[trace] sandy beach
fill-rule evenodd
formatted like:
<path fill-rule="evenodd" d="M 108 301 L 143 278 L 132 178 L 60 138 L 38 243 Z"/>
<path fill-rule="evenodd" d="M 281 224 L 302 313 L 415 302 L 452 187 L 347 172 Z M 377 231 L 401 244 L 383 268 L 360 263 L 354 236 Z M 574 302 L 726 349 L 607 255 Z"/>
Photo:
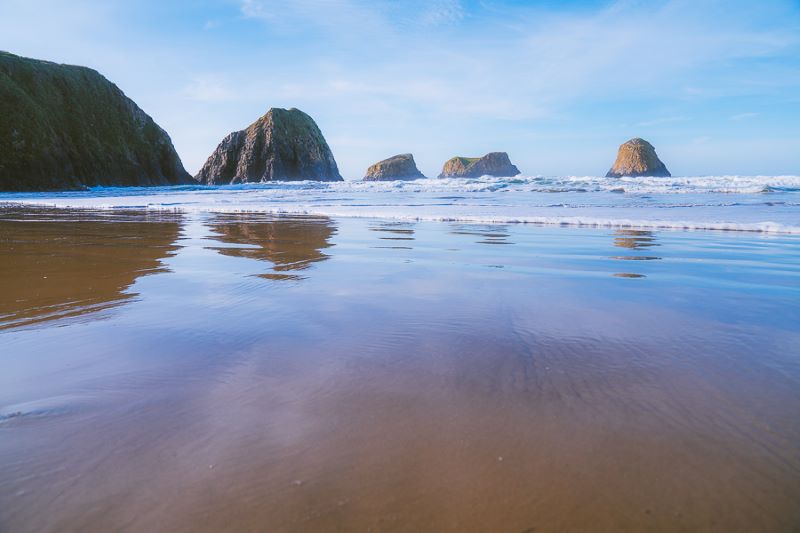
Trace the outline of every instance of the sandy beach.
<path fill-rule="evenodd" d="M 10 209 L 0 211 L 0 346 L 0 530 L 263 531 L 472 531 L 647 530 L 790 531 L 800 526 L 800 364 L 800 247 L 797 235 L 707 231 L 649 230 L 223 213 Z"/>

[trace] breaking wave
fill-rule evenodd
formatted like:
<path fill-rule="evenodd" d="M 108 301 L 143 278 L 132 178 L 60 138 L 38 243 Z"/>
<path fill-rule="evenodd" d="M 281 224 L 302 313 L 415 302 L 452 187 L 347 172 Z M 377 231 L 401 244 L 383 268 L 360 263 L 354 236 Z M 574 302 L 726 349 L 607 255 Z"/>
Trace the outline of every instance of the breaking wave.
<path fill-rule="evenodd" d="M 172 210 L 190 212 L 256 212 L 280 214 L 307 214 L 337 217 L 367 217 L 412 220 L 550 224 L 605 227 L 662 228 L 800 233 L 800 176 L 727 176 L 610 178 L 591 176 L 519 176 L 512 178 L 485 177 L 473 179 L 424 179 L 412 181 L 375 182 L 350 181 L 331 183 L 306 181 L 222 186 L 189 186 L 138 188 L 94 188 L 89 190 L 53 193 L 0 193 L 0 203 L 46 206 L 59 208 Z"/>

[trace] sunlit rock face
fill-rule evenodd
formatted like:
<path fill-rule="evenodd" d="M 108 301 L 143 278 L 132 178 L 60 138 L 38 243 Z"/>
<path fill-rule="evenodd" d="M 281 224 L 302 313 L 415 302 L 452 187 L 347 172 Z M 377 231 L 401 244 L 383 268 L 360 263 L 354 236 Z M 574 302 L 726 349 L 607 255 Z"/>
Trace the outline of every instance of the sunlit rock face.
<path fill-rule="evenodd" d="M 628 176 L 632 177 L 643 176 L 670 177 L 671 175 L 664 164 L 658 157 L 654 147 L 648 142 L 640 138 L 635 138 L 626 142 L 619 147 L 617 158 L 614 164 L 607 174 L 606 177 L 617 177 Z"/>
<path fill-rule="evenodd" d="M 384 181 L 422 179 L 426 177 L 418 170 L 412 154 L 399 154 L 374 164 L 369 167 L 363 181 Z"/>
<path fill-rule="evenodd" d="M 193 183 L 191 177 L 185 170 L 167 133 L 115 85 L 93 69 L 21 57 L 0 51 L 0 191 L 23 191 L 75 189 L 91 186 L 142 186 Z"/>
<path fill-rule="evenodd" d="M 503 152 L 491 152 L 479 158 L 459 157 L 455 157 L 449 160 L 444 164 L 442 172 L 438 178 L 464 177 L 469 178 L 479 177 L 486 175 L 500 177 L 510 177 L 520 174 L 519 169 L 511 163 L 507 153 Z"/>
<path fill-rule="evenodd" d="M 229 134 L 217 147 L 195 178 L 201 183 L 213 185 L 275 181 L 300 181 L 305 180 L 328 181 L 342 181 L 335 159 L 325 139 L 317 125 L 309 115 L 297 109 L 273 108 L 246 129 Z"/>

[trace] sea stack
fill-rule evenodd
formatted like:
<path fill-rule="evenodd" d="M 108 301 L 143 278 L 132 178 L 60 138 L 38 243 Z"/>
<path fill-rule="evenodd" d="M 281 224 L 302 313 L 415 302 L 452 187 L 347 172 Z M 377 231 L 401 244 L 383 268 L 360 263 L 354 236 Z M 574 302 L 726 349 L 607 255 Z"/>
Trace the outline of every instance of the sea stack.
<path fill-rule="evenodd" d="M 23 191 L 76 189 L 91 186 L 143 186 L 194 183 L 185 170 L 166 132 L 161 128 L 114 84 L 92 69 L 21 57 L 0 51 L 0 191 Z"/>
<path fill-rule="evenodd" d="M 298 109 L 271 108 L 268 112 L 244 130 L 234 132 L 225 137 L 194 178 L 203 184 L 213 185 L 275 181 L 298 181 L 305 180 L 328 181 L 343 181 L 332 153 L 319 128 L 311 117 Z"/>
<path fill-rule="evenodd" d="M 626 142 L 619 147 L 617 158 L 614 164 L 605 177 L 617 177 L 628 176 L 632 177 L 643 176 L 670 177 L 671 175 L 664 164 L 658 157 L 654 148 L 650 143 L 640 138 L 635 138 Z"/>
<path fill-rule="evenodd" d="M 383 181 L 424 179 L 425 177 L 418 169 L 416 165 L 412 154 L 408 153 L 394 156 L 376 163 L 369 167 L 363 180 L 366 181 Z"/>
<path fill-rule="evenodd" d="M 510 177 L 520 174 L 519 168 L 512 164 L 506 152 L 491 152 L 479 158 L 459 157 L 455 157 L 449 160 L 444 164 L 442 172 L 438 177 L 443 178 L 459 177 L 464 178 L 472 178 L 486 175 L 498 177 Z"/>

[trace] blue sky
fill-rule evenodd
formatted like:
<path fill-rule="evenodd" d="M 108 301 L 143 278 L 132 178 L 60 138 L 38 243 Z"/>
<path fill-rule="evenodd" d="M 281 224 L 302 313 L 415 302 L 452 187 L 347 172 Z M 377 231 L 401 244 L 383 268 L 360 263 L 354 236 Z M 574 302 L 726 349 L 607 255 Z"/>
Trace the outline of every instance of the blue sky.
<path fill-rule="evenodd" d="M 226 133 L 246 127 L 271 107 L 299 107 L 315 118 L 331 146 L 345 178 L 360 178 L 369 164 L 397 153 L 413 152 L 423 173 L 435 176 L 448 157 L 505 150 L 525 174 L 603 175 L 612 163 L 619 143 L 637 135 L 650 140 L 674 175 L 737 174 L 800 174 L 800 1 L 547 1 L 535 2 L 476 0 L 220 0 L 170 1 L 0 0 L 0 48 L 16 54 L 93 67 L 118 85 L 168 131 L 189 172 L 195 173 Z"/>

